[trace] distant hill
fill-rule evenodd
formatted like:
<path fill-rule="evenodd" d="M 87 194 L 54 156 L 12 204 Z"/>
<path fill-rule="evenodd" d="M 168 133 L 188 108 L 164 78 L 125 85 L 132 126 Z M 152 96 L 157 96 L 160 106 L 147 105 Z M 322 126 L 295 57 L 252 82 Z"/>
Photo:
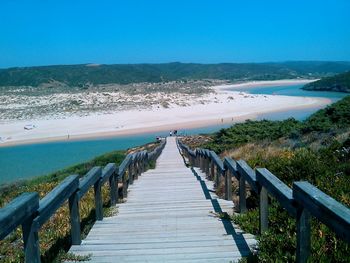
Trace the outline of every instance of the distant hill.
<path fill-rule="evenodd" d="M 149 64 L 127 64 L 105 65 L 94 64 L 46 66 L 0 69 L 0 86 L 31 86 L 36 87 L 43 84 L 47 86 L 54 85 L 64 85 L 70 87 L 83 87 L 91 84 L 93 85 L 114 83 L 123 84 L 145 82 L 157 82 L 192 79 L 222 79 L 235 81 L 248 80 L 269 80 L 299 78 L 316 78 L 333 75 L 339 73 L 350 70 L 350 62 L 304 62 L 265 63 L 233 63 L 211 64 L 179 63 Z"/>
<path fill-rule="evenodd" d="M 345 92 L 350 93 L 350 71 L 345 73 L 334 75 L 336 76 L 326 77 L 321 79 L 315 82 L 310 83 L 304 86 L 303 89 L 308 90 L 326 91 Z"/>

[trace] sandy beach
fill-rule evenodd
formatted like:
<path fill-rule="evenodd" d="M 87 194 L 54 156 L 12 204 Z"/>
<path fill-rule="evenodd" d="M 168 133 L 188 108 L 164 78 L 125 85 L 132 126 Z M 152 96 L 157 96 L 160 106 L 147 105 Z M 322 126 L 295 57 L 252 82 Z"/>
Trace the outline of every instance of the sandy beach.
<path fill-rule="evenodd" d="M 181 130 L 185 129 L 238 122 L 248 119 L 254 119 L 258 114 L 272 112 L 285 111 L 295 109 L 303 109 L 324 106 L 330 103 L 329 99 L 320 98 L 267 95 L 256 95 L 235 91 L 225 91 L 224 88 L 232 88 L 232 85 L 214 86 L 216 92 L 209 94 L 203 95 L 200 100 L 187 101 L 187 106 L 171 105 L 166 108 L 157 106 L 153 106 L 148 109 L 137 110 L 137 109 L 113 112 L 114 113 L 92 113 L 87 116 L 68 116 L 64 118 L 54 118 L 13 121 L 9 121 L 0 123 L 0 131 L 1 141 L 0 146 L 6 146 L 27 143 L 69 140 L 138 134 L 149 132 L 164 131 L 176 129 Z M 236 85 L 253 87 L 252 85 L 272 85 L 299 84 L 301 80 L 287 81 L 252 82 Z M 27 130 L 23 127 L 29 124 L 35 125 L 33 129 Z"/>

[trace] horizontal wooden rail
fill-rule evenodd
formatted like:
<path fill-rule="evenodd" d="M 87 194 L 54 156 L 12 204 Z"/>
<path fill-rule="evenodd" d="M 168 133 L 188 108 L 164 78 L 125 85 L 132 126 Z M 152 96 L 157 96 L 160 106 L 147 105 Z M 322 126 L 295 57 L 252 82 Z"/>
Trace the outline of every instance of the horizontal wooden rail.
<path fill-rule="evenodd" d="M 146 170 L 148 163 L 157 159 L 165 146 L 166 141 L 164 139 L 151 153 L 145 150 L 128 154 L 118 168 L 114 163 L 107 164 L 103 169 L 100 167 L 94 167 L 79 179 L 79 175 L 72 175 L 67 177 L 44 197 L 40 201 L 38 193 L 25 193 L 14 199 L 4 207 L 0 209 L 0 240 L 4 239 L 9 234 L 22 224 L 25 258 L 25 262 L 40 262 L 40 257 L 38 233 L 42 225 L 46 223 L 55 212 L 68 200 L 71 229 L 71 241 L 73 245 L 77 245 L 81 243 L 79 204 L 81 199 L 93 186 L 94 192 L 95 208 L 96 220 L 103 220 L 103 208 L 101 188 L 106 182 L 109 182 L 111 205 L 115 205 L 118 200 L 118 180 L 123 182 L 121 198 L 125 198 L 129 184 Z"/>
<path fill-rule="evenodd" d="M 211 151 L 210 153 L 212 161 L 213 161 L 218 170 L 222 173 L 224 170 L 224 166 L 222 161 L 221 160 L 214 151 Z"/>
<path fill-rule="evenodd" d="M 246 184 L 250 186 L 252 191 L 256 192 L 259 196 L 259 220 L 261 233 L 268 230 L 268 196 L 275 198 L 279 203 L 291 216 L 297 220 L 297 262 L 307 262 L 310 254 L 310 215 L 314 216 L 331 229 L 341 238 L 350 243 L 350 209 L 346 207 L 307 182 L 295 182 L 292 189 L 285 184 L 268 170 L 264 168 L 259 168 L 254 170 L 243 160 L 236 161 L 226 156 L 222 162 L 215 152 L 205 149 L 197 149 L 193 151 L 179 140 L 178 144 L 183 154 L 189 161 L 192 166 L 197 166 L 206 174 L 209 179 L 215 180 L 215 186 L 219 186 L 221 177 L 225 177 L 225 198 L 232 201 L 232 178 L 236 178 L 239 182 L 239 209 L 241 213 L 246 212 Z"/>
<path fill-rule="evenodd" d="M 79 180 L 78 193 L 78 197 L 81 198 L 87 193 L 91 186 L 95 184 L 100 178 L 102 173 L 102 171 L 100 167 L 93 167 L 86 175 Z"/>
<path fill-rule="evenodd" d="M 37 231 L 57 210 L 73 193 L 77 191 L 79 183 L 78 175 L 71 175 L 64 179 L 63 181 L 44 197 L 40 201 L 38 211 L 37 209 L 38 214 L 34 221 L 35 225 L 34 231 Z"/>
<path fill-rule="evenodd" d="M 308 182 L 295 182 L 293 185 L 293 196 L 298 205 L 297 216 L 297 260 L 306 262 L 310 254 L 311 227 L 310 220 L 310 214 L 326 225 L 336 233 L 341 238 L 350 243 L 350 209 L 335 200 Z"/>
<path fill-rule="evenodd" d="M 268 193 L 275 197 L 279 202 L 287 211 L 291 216 L 295 217 L 296 215 L 296 207 L 295 202 L 293 196 L 292 189 L 290 188 L 279 179 L 271 173 L 271 172 L 264 168 L 258 168 L 256 171 L 259 184 L 259 186 L 263 187 L 267 189 Z"/>
<path fill-rule="evenodd" d="M 38 210 L 39 206 L 39 197 L 38 193 L 23 193 L 18 197 L 11 201 L 7 206 L 0 210 L 0 238 L 2 239 L 24 222 L 28 219 L 28 215 L 32 215 Z"/>

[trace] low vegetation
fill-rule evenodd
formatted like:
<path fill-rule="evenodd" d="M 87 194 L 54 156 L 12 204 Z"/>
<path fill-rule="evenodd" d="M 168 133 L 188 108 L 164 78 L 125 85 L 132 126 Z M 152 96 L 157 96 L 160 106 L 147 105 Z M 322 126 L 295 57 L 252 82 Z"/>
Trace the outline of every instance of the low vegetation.
<path fill-rule="evenodd" d="M 329 77 L 324 78 L 315 82 L 310 83 L 306 85 L 302 88 L 307 90 L 326 91 L 345 92 L 350 93 L 350 71 L 348 72 Z"/>
<path fill-rule="evenodd" d="M 297 62 L 267 63 L 233 63 L 211 64 L 179 63 L 149 64 L 102 65 L 97 64 L 79 65 L 66 65 L 50 66 L 18 68 L 0 69 L 0 86 L 26 86 L 37 87 L 43 85 L 48 88 L 60 86 L 87 88 L 92 85 L 109 84 L 125 84 L 146 82 L 150 83 L 174 81 L 183 79 L 187 80 L 204 79 L 239 80 L 263 80 L 288 79 L 300 77 L 311 78 L 322 77 L 343 72 L 350 69 L 350 63 L 346 62 L 306 62 L 301 61 Z"/>
<path fill-rule="evenodd" d="M 49 192 L 63 180 L 67 176 L 73 174 L 78 174 L 82 176 L 94 166 L 103 166 L 110 162 L 118 164 L 123 160 L 125 156 L 124 152 L 116 151 L 98 157 L 88 162 L 73 166 L 49 175 L 7 186 L 2 187 L 0 191 L 0 207 L 2 207 L 7 203 L 24 192 L 38 192 L 41 198 Z M 68 204 L 65 204 L 52 216 L 48 222 L 44 224 L 39 232 L 40 249 L 42 262 L 59 262 L 66 260 L 74 260 L 79 261 L 86 260 L 87 258 L 78 257 L 65 253 L 69 250 L 70 244 L 70 229 Z M 5 239 L 0 242 L 0 262 L 23 262 L 24 258 L 21 227 L 16 230 Z M 82 199 L 80 203 L 80 213 L 82 222 L 81 226 L 83 235 L 87 234 L 95 220 L 95 207 L 93 190 L 91 189 Z M 102 189 L 103 201 L 105 209 L 104 213 L 109 214 L 114 211 L 107 209 L 109 206 L 109 190 L 106 184 Z"/>
<path fill-rule="evenodd" d="M 222 130 L 214 135 L 211 142 L 208 142 L 201 146 L 220 152 L 222 156 L 230 156 L 236 159 L 244 159 L 253 167 L 265 167 L 290 186 L 295 181 L 306 180 L 313 184 L 326 193 L 345 205 L 350 207 L 350 193 L 349 189 L 350 181 L 350 95 L 340 101 L 324 109 L 317 112 L 302 122 L 291 119 L 283 121 L 252 121 L 235 125 L 230 128 Z M 259 242 L 259 251 L 256 258 L 260 262 L 295 262 L 296 240 L 296 223 L 275 200 L 271 198 L 269 210 L 269 229 L 265 234 L 258 236 Z M 310 262 L 348 262 L 350 255 L 350 246 L 339 238 L 324 225 L 314 219 L 312 223 L 312 254 Z M 258 217 L 257 196 L 253 193 L 249 193 L 249 211 L 245 214 L 234 216 L 232 220 L 239 224 L 246 231 L 258 235 L 259 226 Z"/>

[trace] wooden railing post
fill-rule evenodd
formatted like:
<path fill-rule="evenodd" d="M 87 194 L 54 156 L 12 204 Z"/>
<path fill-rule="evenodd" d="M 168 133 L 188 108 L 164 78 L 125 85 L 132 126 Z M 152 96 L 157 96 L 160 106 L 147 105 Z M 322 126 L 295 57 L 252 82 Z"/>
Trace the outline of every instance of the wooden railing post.
<path fill-rule="evenodd" d="M 135 161 L 134 166 L 135 180 L 137 180 L 139 175 L 139 161 L 140 163 L 139 156 L 137 161 Z"/>
<path fill-rule="evenodd" d="M 210 160 L 207 156 L 205 159 L 205 166 L 206 164 L 205 172 L 207 177 L 211 176 L 209 175 L 210 171 Z"/>
<path fill-rule="evenodd" d="M 123 183 L 122 190 L 122 197 L 123 199 L 127 197 L 128 181 L 126 177 L 126 173 L 124 172 L 122 176 L 122 185 Z"/>
<path fill-rule="evenodd" d="M 196 156 L 195 157 L 197 165 L 197 166 L 201 171 L 202 169 L 201 168 L 202 166 L 202 162 L 200 154 L 197 152 L 196 151 Z"/>
<path fill-rule="evenodd" d="M 138 168 L 139 176 L 143 173 L 143 161 L 144 159 L 143 154 L 142 156 L 139 160 L 138 164 Z"/>
<path fill-rule="evenodd" d="M 241 173 L 240 175 L 239 180 L 239 209 L 240 213 L 243 213 L 247 211 L 246 204 L 246 185 L 244 177 Z"/>
<path fill-rule="evenodd" d="M 117 191 L 118 191 L 116 183 L 116 174 L 115 172 L 110 176 L 109 181 L 110 191 L 110 195 L 111 205 L 114 206 L 118 202 L 118 198 Z M 118 170 L 118 167 L 117 168 Z"/>
<path fill-rule="evenodd" d="M 128 167 L 128 171 L 129 181 L 130 185 L 132 185 L 134 180 L 133 167 L 133 160 Z"/>
<path fill-rule="evenodd" d="M 214 161 L 212 160 L 210 160 L 210 172 L 209 179 L 213 180 L 212 179 L 214 178 L 214 172 L 215 174 L 214 170 L 215 172 L 214 165 Z"/>
<path fill-rule="evenodd" d="M 98 179 L 94 185 L 94 189 L 95 201 L 96 220 L 100 221 L 103 220 L 103 204 L 101 190 L 101 179 Z"/>
<path fill-rule="evenodd" d="M 72 245 L 80 245 L 81 243 L 80 221 L 79 204 L 79 197 L 77 193 L 75 193 L 69 197 L 69 210 L 70 214 L 71 234 L 71 239 Z"/>
<path fill-rule="evenodd" d="M 38 233 L 34 226 L 33 221 L 34 217 L 30 216 L 28 219 L 23 222 L 22 227 L 23 237 L 24 247 L 25 259 L 25 263 L 39 263 L 41 262 L 40 257 L 40 251 Z"/>
<path fill-rule="evenodd" d="M 205 174 L 206 172 L 206 159 L 204 155 L 202 153 L 202 170 Z"/>
<path fill-rule="evenodd" d="M 148 154 L 143 161 L 143 166 L 142 169 L 144 173 L 146 170 L 146 168 L 148 160 Z"/>
<path fill-rule="evenodd" d="M 268 193 L 266 188 L 262 186 L 259 189 L 259 226 L 260 232 L 261 234 L 266 231 L 268 230 Z"/>
<path fill-rule="evenodd" d="M 226 169 L 225 169 L 224 173 L 225 187 L 225 199 L 231 201 L 232 201 L 232 175 L 230 171 Z"/>
<path fill-rule="evenodd" d="M 201 168 L 202 172 L 206 174 L 206 159 L 204 155 L 202 153 L 201 159 L 202 157 L 202 164 Z"/>
<path fill-rule="evenodd" d="M 301 207 L 297 209 L 297 249 L 296 260 L 298 263 L 302 263 L 307 262 L 308 259 L 310 255 L 311 243 L 310 217 L 310 216 L 309 212 L 305 209 Z"/>
<path fill-rule="evenodd" d="M 216 188 L 219 188 L 221 179 L 221 171 L 218 165 L 216 165 L 215 173 L 216 177 L 215 178 L 215 182 Z"/>

